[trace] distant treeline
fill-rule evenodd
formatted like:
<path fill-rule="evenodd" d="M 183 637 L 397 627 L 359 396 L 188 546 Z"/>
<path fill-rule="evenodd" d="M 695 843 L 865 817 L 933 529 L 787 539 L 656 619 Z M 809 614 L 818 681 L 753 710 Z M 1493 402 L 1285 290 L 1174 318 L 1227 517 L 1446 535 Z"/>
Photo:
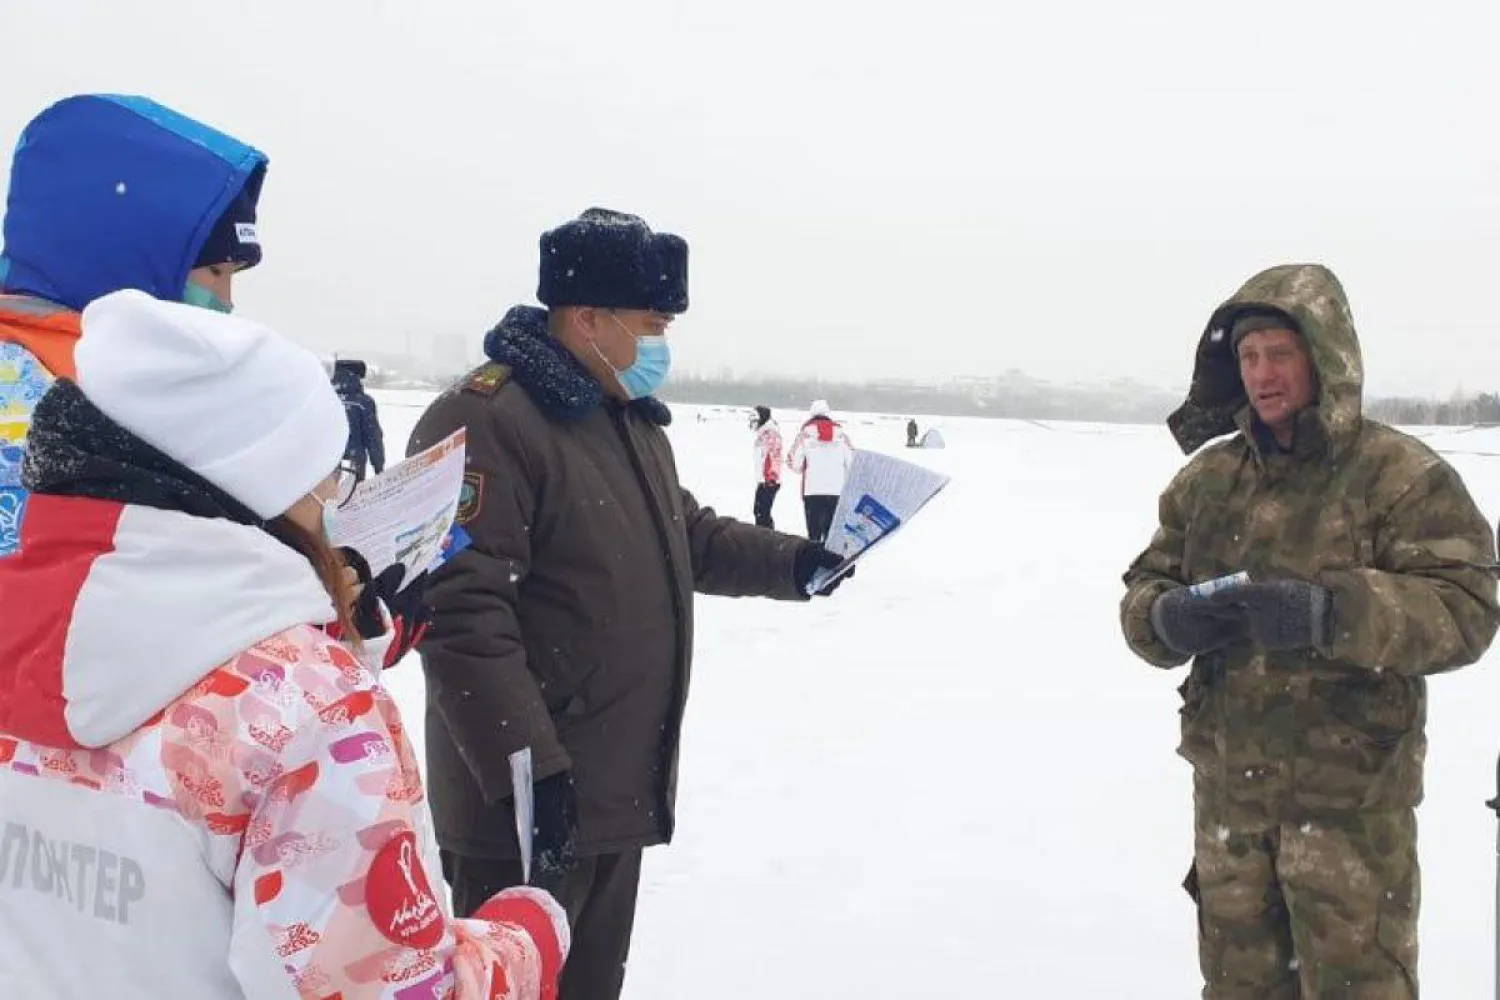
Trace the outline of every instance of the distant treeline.
<path fill-rule="evenodd" d="M 1405 425 L 1467 425 L 1500 423 L 1500 395 L 1493 393 L 1482 393 L 1475 396 L 1462 396 L 1443 401 L 1403 398 L 1379 399 L 1366 403 L 1366 412 L 1374 418 L 1387 423 Z"/>
<path fill-rule="evenodd" d="M 999 377 L 929 384 L 891 381 L 853 382 L 812 379 L 674 374 L 661 395 L 670 402 L 745 406 L 765 405 L 782 409 L 803 410 L 815 399 L 826 399 L 835 410 L 905 415 L 972 416 L 1023 419 L 1152 424 L 1162 422 L 1183 400 L 1178 393 L 1125 380 L 1093 385 L 1063 385 L 1039 381 L 1016 371 Z M 1402 425 L 1466 425 L 1500 423 L 1500 394 L 1456 395 L 1444 401 L 1412 398 L 1378 398 L 1365 400 L 1365 414 L 1383 422 Z M 402 381 L 399 373 L 389 370 L 370 380 L 372 386 Z M 435 380 L 432 388 L 444 388 L 451 380 Z"/>
<path fill-rule="evenodd" d="M 662 394 L 670 402 L 806 409 L 814 399 L 826 399 L 835 410 L 889 413 L 1134 423 L 1158 422 L 1180 402 L 1180 397 L 1158 389 L 1123 382 L 1100 386 L 1069 386 L 1044 383 L 1015 373 L 989 381 L 974 380 L 944 384 L 926 384 L 911 382 L 841 382 L 817 379 L 768 378 L 673 375 Z"/>

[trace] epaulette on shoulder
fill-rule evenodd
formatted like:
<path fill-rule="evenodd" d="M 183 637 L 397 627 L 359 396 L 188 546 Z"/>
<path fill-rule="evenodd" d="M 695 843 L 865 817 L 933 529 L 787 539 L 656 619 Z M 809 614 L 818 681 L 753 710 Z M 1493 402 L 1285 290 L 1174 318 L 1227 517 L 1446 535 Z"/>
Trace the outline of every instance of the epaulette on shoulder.
<path fill-rule="evenodd" d="M 466 376 L 462 383 L 463 391 L 485 396 L 493 396 L 512 378 L 511 366 L 491 361 L 480 366 Z"/>

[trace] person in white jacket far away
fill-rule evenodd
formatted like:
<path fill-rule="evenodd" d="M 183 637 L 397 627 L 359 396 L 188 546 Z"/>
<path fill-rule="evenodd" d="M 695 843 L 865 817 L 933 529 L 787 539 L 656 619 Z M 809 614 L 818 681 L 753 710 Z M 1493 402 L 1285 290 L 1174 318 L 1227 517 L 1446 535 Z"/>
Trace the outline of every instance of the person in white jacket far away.
<path fill-rule="evenodd" d="M 802 476 L 802 490 L 808 537 L 815 542 L 824 543 L 831 528 L 834 513 L 854 456 L 854 446 L 842 426 L 833 420 L 827 400 L 816 400 L 810 408 L 809 417 L 794 440 L 787 456 L 787 467 Z"/>

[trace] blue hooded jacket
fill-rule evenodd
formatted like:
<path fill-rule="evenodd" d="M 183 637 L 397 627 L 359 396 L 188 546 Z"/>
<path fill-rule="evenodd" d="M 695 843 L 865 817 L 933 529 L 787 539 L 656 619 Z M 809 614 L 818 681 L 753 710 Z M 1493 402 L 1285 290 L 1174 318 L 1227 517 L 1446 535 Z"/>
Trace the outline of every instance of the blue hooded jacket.
<path fill-rule="evenodd" d="M 345 408 L 350 430 L 345 457 L 363 480 L 367 463 L 377 475 L 384 470 L 385 463 L 383 432 L 379 421 L 376 403 L 366 390 L 358 373 L 338 362 L 331 380 Z"/>
<path fill-rule="evenodd" d="M 95 299 L 124 288 L 139 289 L 164 300 L 181 300 L 190 273 L 216 223 L 242 191 L 252 203 L 258 199 L 268 160 L 263 153 L 145 98 L 91 95 L 68 98 L 44 110 L 23 131 L 14 156 L 0 251 L 0 290 L 23 298 L 0 298 L 0 558 L 17 552 L 29 495 L 23 484 L 22 464 L 33 408 L 58 374 L 70 374 L 77 313 Z M 70 316 L 71 335 L 43 351 L 41 340 L 58 337 L 57 327 L 37 328 Z"/>
<path fill-rule="evenodd" d="M 9 293 L 33 296 L 79 311 L 96 298 L 124 288 L 138 289 L 165 300 L 180 301 L 190 272 L 215 224 L 242 190 L 257 200 L 268 161 L 261 151 L 143 97 L 86 94 L 65 99 L 42 111 L 24 130 L 15 151 L 3 229 L 4 248 L 0 256 L 0 288 Z"/>

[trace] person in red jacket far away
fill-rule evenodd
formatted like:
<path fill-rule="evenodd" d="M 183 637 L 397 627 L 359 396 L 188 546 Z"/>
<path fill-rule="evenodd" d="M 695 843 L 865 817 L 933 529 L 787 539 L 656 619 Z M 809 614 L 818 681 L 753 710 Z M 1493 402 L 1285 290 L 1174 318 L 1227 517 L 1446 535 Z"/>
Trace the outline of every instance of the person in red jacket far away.
<path fill-rule="evenodd" d="M 780 472 L 783 454 L 783 442 L 779 428 L 769 408 L 763 405 L 756 407 L 750 425 L 755 434 L 754 452 L 757 482 L 754 504 L 754 520 L 759 527 L 775 528 L 771 510 L 780 487 Z"/>

